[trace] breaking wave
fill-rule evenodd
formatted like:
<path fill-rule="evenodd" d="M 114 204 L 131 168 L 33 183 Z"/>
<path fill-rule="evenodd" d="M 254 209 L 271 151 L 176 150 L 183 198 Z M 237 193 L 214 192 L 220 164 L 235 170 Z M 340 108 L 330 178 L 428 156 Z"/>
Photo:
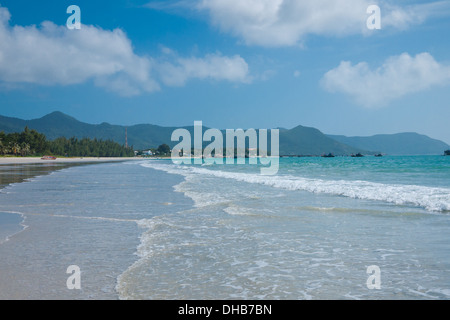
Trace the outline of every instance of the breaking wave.
<path fill-rule="evenodd" d="M 388 202 L 397 205 L 407 205 L 420 207 L 432 212 L 443 212 L 450 211 L 450 189 L 415 185 L 387 184 L 367 181 L 335 180 L 313 179 L 289 175 L 265 176 L 251 173 L 233 172 L 186 166 L 179 166 L 171 164 L 165 164 L 153 162 L 146 162 L 141 164 L 142 166 L 158 170 L 162 170 L 168 173 L 179 174 L 187 177 L 193 175 L 206 175 L 210 176 L 255 184 L 265 185 L 280 189 L 305 191 L 320 194 L 327 194 L 352 198 L 359 199 Z"/>

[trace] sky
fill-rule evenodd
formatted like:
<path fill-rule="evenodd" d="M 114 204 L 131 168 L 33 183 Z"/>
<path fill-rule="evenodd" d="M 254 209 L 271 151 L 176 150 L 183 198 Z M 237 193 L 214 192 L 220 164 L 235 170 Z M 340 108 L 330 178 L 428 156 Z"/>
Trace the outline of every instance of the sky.
<path fill-rule="evenodd" d="M 218 129 L 257 128 L 291 128 L 300 125 L 317 128 L 327 134 L 340 134 L 350 136 L 367 136 L 383 133 L 416 132 L 450 143 L 450 1 L 372 0 L 119 0 L 112 1 L 56 0 L 27 1 L 18 0 L 0 0 L 0 115 L 34 120 L 54 111 L 61 111 L 85 122 L 95 124 L 105 122 L 121 125 L 148 123 L 175 127 L 193 125 L 194 121 L 202 121 L 205 126 Z M 75 4 L 80 10 L 80 29 L 74 28 L 74 12 L 66 9 Z M 372 9 L 374 4 L 380 9 L 379 14 Z"/>

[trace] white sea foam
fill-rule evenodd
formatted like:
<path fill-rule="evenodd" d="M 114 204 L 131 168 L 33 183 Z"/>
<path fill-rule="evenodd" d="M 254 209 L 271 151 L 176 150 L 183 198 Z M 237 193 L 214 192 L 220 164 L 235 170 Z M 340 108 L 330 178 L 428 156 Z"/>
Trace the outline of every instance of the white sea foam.
<path fill-rule="evenodd" d="M 299 223 L 288 230 L 273 228 L 263 219 L 255 219 L 255 225 L 241 222 L 248 222 L 249 216 L 264 213 L 265 203 L 253 202 L 249 198 L 259 199 L 267 185 L 277 194 L 289 190 L 331 194 L 354 198 L 387 201 L 404 205 L 419 205 L 431 208 L 440 204 L 447 210 L 449 202 L 447 189 L 407 185 L 393 185 L 360 181 L 307 179 L 293 176 L 264 177 L 257 174 L 228 172 L 202 167 L 179 166 L 154 161 L 141 164 L 146 167 L 184 176 L 185 180 L 174 188 L 192 198 L 197 204 L 195 208 L 173 214 L 167 214 L 135 221 L 143 231 L 135 253 L 138 258 L 127 270 L 118 277 L 116 289 L 121 299 L 225 298 L 238 299 L 306 299 L 342 297 L 352 299 L 362 299 L 370 297 L 365 280 L 353 276 L 359 272 L 364 275 L 367 266 L 376 258 L 385 273 L 394 279 L 397 285 L 405 276 L 415 280 L 401 289 L 389 287 L 387 281 L 383 288 L 389 298 L 391 293 L 399 291 L 404 295 L 422 298 L 448 298 L 449 291 L 442 285 L 433 283 L 437 278 L 424 272 L 422 257 L 415 257 L 417 245 L 394 239 L 408 233 L 399 232 L 392 237 L 380 237 L 375 247 L 373 240 L 378 231 L 377 227 L 363 229 L 370 231 L 367 236 L 355 238 L 351 233 L 341 232 L 355 228 L 341 229 L 333 227 L 339 233 L 328 232 L 316 235 L 314 224 Z M 353 209 L 313 204 L 304 211 L 339 211 L 346 212 Z M 372 222 L 372 216 L 364 215 L 360 221 L 354 222 L 356 226 L 367 225 Z M 426 284 L 423 289 L 414 282 L 419 273 L 421 282 Z M 257 194 L 250 197 L 247 191 L 242 198 L 242 191 L 248 189 Z M 216 214 L 218 208 L 222 209 L 231 216 Z M 367 212 L 380 212 L 372 209 L 360 209 Z M 343 222 L 343 226 L 352 224 L 353 220 Z M 350 288 L 343 297 L 342 288 Z M 401 197 L 403 202 L 394 201 L 395 197 Z M 404 226 L 402 221 L 394 219 L 397 224 Z M 409 230 L 410 224 L 405 224 L 405 230 Z M 371 197 L 372 192 L 376 193 L 377 198 Z M 392 269 L 400 271 L 392 275 Z M 429 219 L 438 217 L 430 214 Z"/>
<path fill-rule="evenodd" d="M 238 215 L 249 216 L 253 216 L 258 215 L 250 211 L 250 209 L 246 208 L 233 206 L 230 206 L 223 209 L 224 211 L 231 215 Z"/>
<path fill-rule="evenodd" d="M 450 189 L 415 185 L 387 184 L 365 181 L 335 180 L 312 179 L 289 175 L 265 176 L 257 174 L 216 170 L 212 170 L 199 167 L 178 166 L 170 164 L 164 164 L 153 162 L 146 162 L 141 164 L 142 166 L 165 171 L 169 173 L 182 175 L 186 177 L 193 175 L 204 175 L 244 182 L 269 186 L 280 189 L 305 191 L 320 194 L 327 194 L 367 200 L 382 201 L 392 203 L 398 205 L 410 205 L 424 208 L 429 211 L 434 212 L 441 212 L 450 211 Z"/>
<path fill-rule="evenodd" d="M 18 231 L 8 235 L 3 239 L 0 239 L 0 244 L 2 244 L 10 240 L 10 238 L 20 233 L 28 228 L 29 226 L 25 224 L 26 217 L 23 213 L 14 211 L 2 211 L 2 212 L 10 214 L 16 214 L 20 216 L 21 216 L 22 220 L 19 224 L 22 228 L 22 229 Z"/>

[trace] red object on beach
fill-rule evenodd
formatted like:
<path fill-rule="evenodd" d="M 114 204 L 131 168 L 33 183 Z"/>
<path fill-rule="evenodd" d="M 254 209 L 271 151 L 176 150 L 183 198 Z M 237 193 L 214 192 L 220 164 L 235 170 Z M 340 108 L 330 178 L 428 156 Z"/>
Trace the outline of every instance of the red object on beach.
<path fill-rule="evenodd" d="M 56 160 L 56 157 L 52 156 L 44 156 L 40 159 L 45 160 Z"/>

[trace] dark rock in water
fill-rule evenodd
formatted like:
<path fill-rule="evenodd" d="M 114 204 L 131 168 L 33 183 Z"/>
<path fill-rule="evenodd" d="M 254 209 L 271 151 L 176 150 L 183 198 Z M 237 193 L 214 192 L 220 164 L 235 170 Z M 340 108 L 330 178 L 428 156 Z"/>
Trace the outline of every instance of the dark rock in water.
<path fill-rule="evenodd" d="M 444 153 L 444 155 L 449 156 L 450 156 L 450 150 L 446 150 Z"/>
<path fill-rule="evenodd" d="M 331 158 L 336 157 L 331 153 L 327 154 L 321 156 L 327 158 Z"/>
<path fill-rule="evenodd" d="M 381 154 L 376 154 L 375 157 L 382 157 L 384 156 L 380 153 Z"/>
<path fill-rule="evenodd" d="M 365 156 L 360 153 L 355 154 L 357 155 L 352 154 L 351 157 L 363 157 Z"/>

